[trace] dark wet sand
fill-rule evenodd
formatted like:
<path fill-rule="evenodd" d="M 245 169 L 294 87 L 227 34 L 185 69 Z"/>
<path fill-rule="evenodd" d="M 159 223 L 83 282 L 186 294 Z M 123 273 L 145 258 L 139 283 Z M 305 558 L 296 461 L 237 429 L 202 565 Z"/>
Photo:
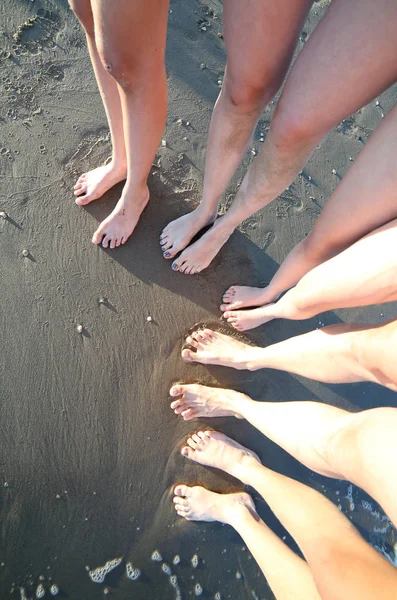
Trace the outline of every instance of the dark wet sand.
<path fill-rule="evenodd" d="M 10 217 L 0 221 L 0 252 L 2 257 L 0 434 L 0 598 L 19 598 L 19 585 L 27 586 L 32 597 L 42 575 L 46 589 L 55 581 L 70 600 L 102 598 L 107 586 L 113 599 L 166 600 L 176 595 L 160 565 L 149 560 L 154 549 L 158 549 L 168 564 L 178 552 L 182 562 L 172 570 L 178 577 L 183 598 L 190 596 L 197 581 L 204 590 L 203 597 L 212 598 L 216 592 L 234 600 L 272 597 L 264 579 L 237 534 L 218 524 L 191 524 L 175 517 L 170 491 L 176 482 L 199 482 L 215 490 L 242 489 L 237 481 L 184 460 L 178 452 L 185 435 L 208 422 L 255 450 L 267 465 L 308 482 L 325 492 L 347 512 L 373 543 L 395 543 L 393 530 L 386 535 L 372 533 L 380 522 L 360 505 L 367 496 L 354 488 L 355 509 L 351 512 L 346 485 L 310 473 L 245 423 L 230 418 L 186 423 L 169 410 L 168 388 L 175 380 L 196 380 L 242 390 L 255 398 L 273 400 L 311 399 L 355 409 L 380 405 L 396 405 L 395 394 L 374 385 L 325 385 L 270 370 L 255 374 L 184 364 L 179 356 L 184 332 L 196 322 L 219 322 L 219 303 L 225 288 L 234 283 L 257 285 L 267 283 L 286 253 L 307 233 L 337 183 L 332 167 L 342 176 L 384 113 L 396 100 L 396 87 L 381 97 L 381 108 L 371 104 L 331 133 L 292 187 L 281 198 L 243 224 L 207 271 L 190 279 L 172 272 L 158 245 L 159 233 L 169 220 L 190 210 L 200 196 L 206 139 L 210 115 L 224 67 L 224 46 L 217 34 L 222 27 L 220 2 L 210 4 L 220 18 L 216 19 L 198 2 L 172 1 L 167 56 L 170 99 L 166 133 L 167 147 L 160 148 L 150 180 L 152 199 L 129 243 L 113 252 L 92 246 L 91 234 L 117 201 L 120 185 L 85 210 L 75 206 L 71 189 L 78 174 L 103 162 L 111 152 L 106 122 L 80 27 L 65 2 L 8 0 L 0 9 L 1 22 L 0 173 L 1 177 L 0 206 Z M 397 316 L 395 305 L 329 313 L 305 322 L 273 322 L 248 336 L 265 345 L 338 320 L 376 322 Z M 86 572 L 117 556 L 125 559 L 103 586 L 92 583 Z M 323 12 L 327 2 L 316 2 L 304 30 L 309 34 Z M 281 536 L 287 535 L 259 499 L 258 511 Z M 227 191 L 224 208 L 253 156 L 249 155 Z M 135 583 L 125 577 L 126 560 L 143 571 Z M 254 147 L 259 148 L 259 130 L 266 131 L 273 107 L 262 118 Z M 196 552 L 201 560 L 194 570 L 189 560 Z M 208 20 L 207 31 L 199 31 L 198 19 Z M 19 28 L 30 16 L 32 27 Z M 189 126 L 176 124 L 181 117 Z"/>

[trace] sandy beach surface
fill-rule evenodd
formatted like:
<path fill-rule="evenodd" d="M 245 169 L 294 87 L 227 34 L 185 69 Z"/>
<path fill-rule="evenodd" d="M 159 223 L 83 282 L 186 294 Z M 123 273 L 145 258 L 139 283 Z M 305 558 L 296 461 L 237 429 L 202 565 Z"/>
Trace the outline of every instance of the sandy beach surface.
<path fill-rule="evenodd" d="M 132 238 L 119 250 L 105 250 L 90 243 L 93 231 L 116 203 L 122 186 L 116 186 L 104 198 L 83 209 L 75 205 L 71 188 L 79 174 L 106 161 L 111 149 L 106 121 L 81 29 L 65 0 L 8 0 L 0 6 L 1 37 L 0 48 L 0 208 L 9 218 L 0 220 L 1 285 L 0 488 L 0 599 L 20 598 L 20 585 L 33 598 L 40 583 L 48 592 L 54 582 L 69 600 L 101 599 L 106 592 L 113 599 L 166 600 L 177 597 L 164 562 L 177 577 L 182 598 L 193 597 L 201 585 L 203 598 L 221 597 L 236 600 L 273 598 L 266 582 L 239 536 L 222 524 L 189 523 L 177 517 L 172 504 L 172 488 L 177 482 L 199 483 L 217 491 L 242 490 L 241 484 L 221 473 L 186 461 L 179 452 L 186 435 L 205 424 L 218 428 L 257 452 L 266 465 L 307 482 L 329 496 L 359 527 L 367 539 L 390 554 L 397 538 L 378 506 L 359 489 L 313 474 L 244 422 L 225 418 L 186 423 L 169 409 L 168 387 L 175 381 L 198 381 L 244 391 L 254 398 L 275 401 L 312 399 L 354 410 L 381 405 L 396 405 L 396 394 L 371 384 L 326 385 L 271 370 L 253 373 L 186 364 L 179 358 L 185 332 L 197 322 L 221 326 L 218 306 L 225 288 L 234 283 L 256 285 L 267 283 L 288 251 L 310 230 L 323 205 L 397 95 L 396 86 L 337 127 L 320 146 L 293 186 L 271 205 L 242 224 L 207 271 L 190 278 L 174 272 L 162 256 L 158 240 L 162 228 L 170 220 L 191 210 L 200 198 L 206 141 L 211 112 L 223 76 L 225 60 L 221 3 L 175 0 L 170 5 L 167 59 L 169 106 L 164 146 L 159 149 L 150 178 L 151 199 Z M 303 322 L 276 321 L 249 334 L 249 340 L 265 345 L 338 321 L 378 323 L 397 316 L 395 304 L 327 313 Z M 296 51 L 300 50 L 329 3 L 315 2 Z M 124 559 L 100 584 L 92 582 L 87 571 L 119 557 Z M 272 515 L 263 500 L 254 495 L 260 515 L 295 549 L 294 543 Z M 253 155 L 249 152 L 225 194 L 222 211 L 228 206 Z M 263 112 L 252 149 L 260 149 L 259 133 L 267 131 L 275 103 Z M 126 577 L 126 562 L 142 571 L 136 582 Z M 156 548 L 164 559 L 160 563 L 150 559 Z M 176 554 L 181 558 L 179 565 L 171 564 Z M 198 566 L 192 566 L 192 556 L 198 555 Z"/>

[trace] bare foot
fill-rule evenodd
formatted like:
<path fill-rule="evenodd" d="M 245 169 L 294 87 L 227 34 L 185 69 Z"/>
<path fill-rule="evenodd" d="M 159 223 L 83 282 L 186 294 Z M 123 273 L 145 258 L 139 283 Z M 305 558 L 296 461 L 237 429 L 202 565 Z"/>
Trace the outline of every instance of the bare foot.
<path fill-rule="evenodd" d="M 179 516 L 183 517 L 188 520 L 195 520 L 211 522 L 216 521 L 232 525 L 241 514 L 247 510 L 256 515 L 255 506 L 251 497 L 246 493 L 220 494 L 207 490 L 200 486 L 191 487 L 184 485 L 177 485 L 174 490 L 175 495 L 173 500 L 175 509 Z"/>
<path fill-rule="evenodd" d="M 261 464 L 259 457 L 254 453 L 222 433 L 215 431 L 205 430 L 207 431 L 199 431 L 188 438 L 187 443 L 181 450 L 182 455 L 191 460 L 203 465 L 219 469 L 243 481 L 250 467 L 255 467 Z"/>
<path fill-rule="evenodd" d="M 99 167 L 81 175 L 74 186 L 74 194 L 76 197 L 76 204 L 80 206 L 86 205 L 99 198 L 116 184 L 126 179 L 127 171 L 126 165 L 115 166 L 111 163 Z"/>
<path fill-rule="evenodd" d="M 170 396 L 179 397 L 170 404 L 176 415 L 181 414 L 184 420 L 189 420 L 199 417 L 212 417 L 233 416 L 237 418 L 243 418 L 238 412 L 238 405 L 245 400 L 250 399 L 246 395 L 232 390 L 222 389 L 196 384 L 176 384 L 170 390 Z"/>
<path fill-rule="evenodd" d="M 213 215 L 204 214 L 199 206 L 197 209 L 169 223 L 162 232 L 160 238 L 160 242 L 163 252 L 163 256 L 167 259 L 171 259 L 179 252 L 185 249 L 195 235 L 207 225 L 214 222 L 217 214 Z"/>
<path fill-rule="evenodd" d="M 275 317 L 272 310 L 276 303 L 272 303 L 261 307 L 249 310 L 228 311 L 224 312 L 224 317 L 237 331 L 244 331 L 258 327 L 274 319 Z"/>
<path fill-rule="evenodd" d="M 238 369 L 250 369 L 252 360 L 257 357 L 258 348 L 249 345 L 239 341 L 232 337 L 209 329 L 202 329 L 194 332 L 186 338 L 185 342 L 197 350 L 182 349 L 182 358 L 187 361 L 199 362 L 205 364 L 209 364 L 226 366 Z"/>
<path fill-rule="evenodd" d="M 188 275 L 199 273 L 209 265 L 230 236 L 233 231 L 226 231 L 221 224 L 223 217 L 220 217 L 210 229 L 198 240 L 193 244 L 185 249 L 179 257 L 172 263 L 172 269 Z"/>
<path fill-rule="evenodd" d="M 94 234 L 92 240 L 94 244 L 101 244 L 105 248 L 109 247 L 112 249 L 125 243 L 134 230 L 141 214 L 148 202 L 149 198 L 149 191 L 146 185 L 144 192 L 130 192 L 127 188 L 127 183 L 124 188 L 120 199 L 112 212 L 100 225 Z"/>
<path fill-rule="evenodd" d="M 268 288 L 261 288 L 245 286 L 231 286 L 225 293 L 223 297 L 223 304 L 221 304 L 220 309 L 222 312 L 246 307 L 261 306 L 275 300 L 275 296 L 270 296 L 268 292 Z"/>

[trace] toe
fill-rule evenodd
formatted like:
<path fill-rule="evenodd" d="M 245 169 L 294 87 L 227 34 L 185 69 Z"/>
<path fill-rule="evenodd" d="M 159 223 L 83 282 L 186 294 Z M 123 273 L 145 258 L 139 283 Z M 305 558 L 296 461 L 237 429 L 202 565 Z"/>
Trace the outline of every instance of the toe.
<path fill-rule="evenodd" d="M 183 456 L 191 460 L 193 460 L 194 454 L 194 450 L 191 448 L 187 446 L 186 446 L 182 448 L 181 453 Z"/>
<path fill-rule="evenodd" d="M 121 244 L 121 239 L 116 239 L 116 247 L 119 247 Z"/>
<path fill-rule="evenodd" d="M 170 406 L 172 410 L 174 410 L 181 406 L 182 406 L 182 404 L 181 400 L 178 399 L 170 403 Z"/>
<path fill-rule="evenodd" d="M 111 238 L 107 233 L 102 241 L 102 247 L 104 248 L 108 248 L 110 241 L 111 243 Z"/>
<path fill-rule="evenodd" d="M 172 386 L 169 393 L 170 393 L 170 395 L 174 397 L 179 396 L 183 394 L 185 390 L 185 387 L 181 385 L 175 385 L 173 386 Z"/>
<path fill-rule="evenodd" d="M 161 246 L 163 251 L 169 250 L 172 246 L 173 245 L 171 240 L 166 240 L 168 239 L 161 241 Z"/>
<path fill-rule="evenodd" d="M 100 244 L 103 239 L 104 233 L 102 229 L 102 227 L 99 227 L 93 236 L 92 241 L 95 244 Z"/>
<path fill-rule="evenodd" d="M 192 419 L 195 418 L 196 414 L 194 410 L 190 408 L 186 408 L 188 409 L 182 410 L 181 415 L 183 418 L 183 419 L 187 421 Z"/>
<path fill-rule="evenodd" d="M 200 445 L 201 439 L 196 433 L 192 435 L 190 439 L 192 439 L 195 445 L 194 444 L 194 448 L 195 446 L 196 448 L 199 443 Z"/>
<path fill-rule="evenodd" d="M 187 439 L 187 442 L 188 446 L 194 450 L 196 450 L 198 442 L 200 442 L 200 440 L 194 433 L 192 436 Z"/>
<path fill-rule="evenodd" d="M 198 348 L 199 343 L 198 342 L 198 341 L 191 336 L 188 336 L 185 341 L 188 344 L 194 347 Z"/>
<path fill-rule="evenodd" d="M 208 340 L 213 338 L 215 332 L 207 328 L 203 330 L 203 334 L 205 338 L 206 339 Z"/>
<path fill-rule="evenodd" d="M 113 249 L 116 247 L 116 239 L 112 238 L 110 241 L 110 248 Z"/>
<path fill-rule="evenodd" d="M 189 497 L 190 495 L 190 489 L 188 486 L 184 485 L 177 485 L 174 490 L 174 494 L 177 496 Z"/>
<path fill-rule="evenodd" d="M 173 501 L 176 506 L 178 506 L 178 508 L 187 508 L 188 504 L 185 498 L 181 496 L 174 496 Z"/>
<path fill-rule="evenodd" d="M 181 354 L 183 359 L 187 361 L 195 361 L 195 353 L 192 351 L 187 349 L 183 349 Z"/>

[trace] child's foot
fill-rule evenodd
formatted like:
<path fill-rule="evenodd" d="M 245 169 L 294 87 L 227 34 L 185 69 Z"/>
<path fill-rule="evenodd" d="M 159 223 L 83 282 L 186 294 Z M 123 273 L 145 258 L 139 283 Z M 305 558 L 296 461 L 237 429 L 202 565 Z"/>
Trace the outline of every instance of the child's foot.
<path fill-rule="evenodd" d="M 210 521 L 217 521 L 231 525 L 244 514 L 247 510 L 256 515 L 255 506 L 251 497 L 247 493 L 220 494 L 207 490 L 200 486 L 191 487 L 184 485 L 177 485 L 174 490 L 175 495 L 173 500 L 176 512 L 182 517 L 188 520 Z"/>
<path fill-rule="evenodd" d="M 250 467 L 256 466 L 261 464 L 259 457 L 254 453 L 222 433 L 215 431 L 199 431 L 188 438 L 187 443 L 181 450 L 182 455 L 193 461 L 203 465 L 219 469 L 243 481 Z"/>
<path fill-rule="evenodd" d="M 116 184 L 126 179 L 127 173 L 126 165 L 115 166 L 111 163 L 99 167 L 81 175 L 74 186 L 74 194 L 76 197 L 76 204 L 80 206 L 86 205 L 99 198 Z"/>
<path fill-rule="evenodd" d="M 170 390 L 170 396 L 179 397 L 170 404 L 176 415 L 181 414 L 184 420 L 189 420 L 200 417 L 212 417 L 233 416 L 238 418 L 242 418 L 238 412 L 238 405 L 248 399 L 247 395 L 231 390 L 210 387 L 197 384 L 176 384 Z"/>
<path fill-rule="evenodd" d="M 246 307 L 261 306 L 275 300 L 274 296 L 270 296 L 268 292 L 268 288 L 261 288 L 245 286 L 231 286 L 225 293 L 223 297 L 223 304 L 221 304 L 220 309 L 222 312 Z"/>
<path fill-rule="evenodd" d="M 226 366 L 238 369 L 249 369 L 251 361 L 257 356 L 258 348 L 249 345 L 227 335 L 207 329 L 202 329 L 194 332 L 185 339 L 185 343 L 193 347 L 195 351 L 187 349 L 182 349 L 182 358 L 187 361 Z"/>
<path fill-rule="evenodd" d="M 93 244 L 101 244 L 105 248 L 109 247 L 112 249 L 125 243 L 133 232 L 136 226 L 140 216 L 147 204 L 149 199 L 149 191 L 146 185 L 144 190 L 130 190 L 127 183 L 123 190 L 122 195 L 116 206 L 112 212 L 100 225 L 94 234 L 92 240 Z"/>
<path fill-rule="evenodd" d="M 275 303 L 248 310 L 229 311 L 225 311 L 223 317 L 238 331 L 244 331 L 255 328 L 272 320 L 275 318 L 272 309 Z"/>
<path fill-rule="evenodd" d="M 163 252 L 163 256 L 167 259 L 171 259 L 179 252 L 185 249 L 195 235 L 207 225 L 212 223 L 216 220 L 216 215 L 209 215 L 203 214 L 199 206 L 197 209 L 169 223 L 162 232 L 160 238 L 160 242 Z"/>

